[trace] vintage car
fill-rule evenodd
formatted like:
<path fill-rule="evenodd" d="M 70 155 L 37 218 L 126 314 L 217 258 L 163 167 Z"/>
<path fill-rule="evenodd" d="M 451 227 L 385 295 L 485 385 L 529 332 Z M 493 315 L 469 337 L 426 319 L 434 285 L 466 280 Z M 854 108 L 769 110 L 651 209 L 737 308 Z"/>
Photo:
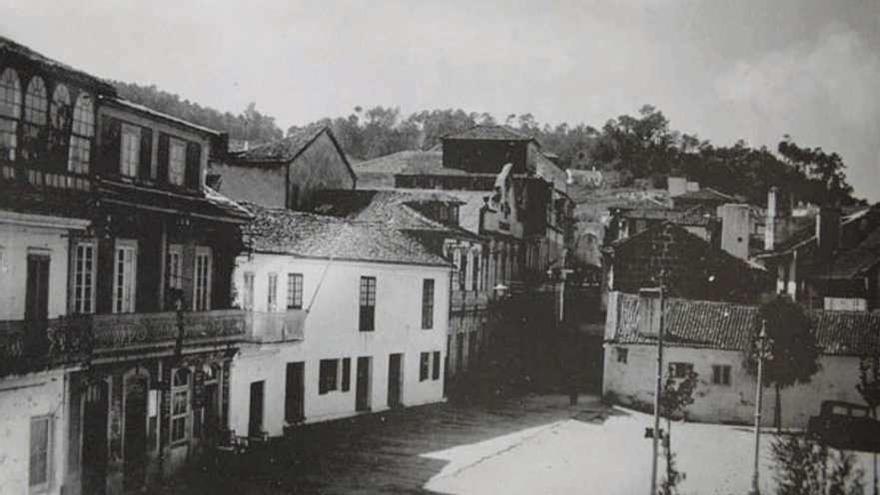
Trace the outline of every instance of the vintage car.
<path fill-rule="evenodd" d="M 821 404 L 820 415 L 809 418 L 808 427 L 808 433 L 827 445 L 838 449 L 874 452 L 880 452 L 880 421 L 872 417 L 871 411 L 868 406 L 839 401 L 825 401 Z"/>

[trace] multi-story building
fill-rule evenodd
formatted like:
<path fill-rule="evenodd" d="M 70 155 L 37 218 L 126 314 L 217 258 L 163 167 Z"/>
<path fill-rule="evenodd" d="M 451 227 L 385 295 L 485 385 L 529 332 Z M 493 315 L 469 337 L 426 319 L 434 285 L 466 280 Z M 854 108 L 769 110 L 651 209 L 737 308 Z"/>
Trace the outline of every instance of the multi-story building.
<path fill-rule="evenodd" d="M 395 227 L 380 221 L 360 221 L 248 204 L 256 218 L 244 230 L 247 251 L 239 257 L 235 275 L 238 303 L 254 322 L 250 340 L 234 359 L 230 389 L 231 398 L 230 425 L 237 435 L 253 437 L 276 436 L 298 423 L 324 421 L 368 411 L 436 402 L 443 398 L 443 367 L 448 320 L 450 265 L 441 257 L 429 251 L 424 245 Z"/>
<path fill-rule="evenodd" d="M 231 273 L 240 248 L 239 225 L 249 220 L 249 213 L 205 186 L 204 179 L 211 142 L 219 137 L 218 133 L 122 100 L 108 84 L 5 39 L 0 39 L 0 115 L 3 149 L 0 167 L 0 261 L 3 298 L 0 308 L 4 363 L 0 380 L 0 405 L 9 412 L 0 418 L 5 436 L 0 451 L 3 486 L 16 493 L 118 493 L 138 489 L 191 460 L 222 428 L 228 406 L 228 363 L 246 332 L 244 312 L 231 310 Z"/>

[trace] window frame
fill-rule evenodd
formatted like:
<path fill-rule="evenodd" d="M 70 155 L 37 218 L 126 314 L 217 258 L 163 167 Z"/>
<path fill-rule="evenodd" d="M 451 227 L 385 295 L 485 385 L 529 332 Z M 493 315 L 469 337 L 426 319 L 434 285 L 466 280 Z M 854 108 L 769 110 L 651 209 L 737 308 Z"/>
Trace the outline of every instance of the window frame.
<path fill-rule="evenodd" d="M 431 373 L 431 352 L 420 352 L 419 363 L 419 382 L 428 381 L 430 377 Z"/>
<path fill-rule="evenodd" d="M 178 368 L 172 371 L 171 378 L 171 402 L 169 412 L 169 441 L 172 446 L 188 443 L 190 438 L 191 418 L 192 409 L 191 404 L 193 375 L 192 371 L 187 368 Z M 175 412 L 176 403 L 175 399 L 182 394 L 184 398 L 184 410 L 181 412 Z M 182 437 L 175 439 L 175 426 L 179 421 L 183 421 Z M 182 372 L 186 377 L 186 382 L 183 384 L 177 384 L 177 378 Z"/>
<path fill-rule="evenodd" d="M 623 364 L 628 364 L 628 355 L 629 349 L 624 347 L 615 347 L 616 358 L 616 362 Z"/>
<path fill-rule="evenodd" d="M 141 143 L 142 129 L 138 126 L 122 122 L 120 134 L 120 145 L 119 172 L 121 176 L 134 179 L 138 177 L 138 173 L 140 166 Z"/>
<path fill-rule="evenodd" d="M 0 160 L 12 162 L 16 160 L 19 144 L 18 130 L 21 124 L 23 99 L 22 84 L 18 71 L 10 67 L 5 67 L 0 74 L 0 151 L 1 155 Z M 10 109 L 9 115 L 3 110 Z"/>
<path fill-rule="evenodd" d="M 93 240 L 79 240 L 73 246 L 74 255 L 73 259 L 72 296 L 72 311 L 76 314 L 92 314 L 96 312 L 96 290 L 95 292 L 97 265 L 97 242 Z"/>
<path fill-rule="evenodd" d="M 132 313 L 136 311 L 138 246 L 136 240 L 117 239 L 114 248 L 113 264 L 114 268 L 112 311 L 114 313 Z M 130 276 L 128 280 L 124 280 L 126 272 L 120 273 L 120 263 L 119 256 L 120 252 L 131 252 L 130 268 L 131 266 Z M 120 276 L 123 276 L 122 284 L 120 284 Z M 124 291 L 120 294 L 120 290 Z"/>
<path fill-rule="evenodd" d="M 73 105 L 68 156 L 68 171 L 75 173 L 88 174 L 91 167 L 92 147 L 95 131 L 94 103 L 90 94 L 83 92 L 78 95 Z M 85 150 L 85 154 L 74 150 Z"/>
<path fill-rule="evenodd" d="M 377 278 L 374 276 L 360 276 L 359 305 L 359 314 L 358 329 L 362 332 L 370 332 L 375 331 L 375 315 L 377 284 Z"/>
<path fill-rule="evenodd" d="M 712 385 L 728 387 L 732 386 L 732 366 L 728 364 L 712 364 Z"/>
<path fill-rule="evenodd" d="M 28 449 L 28 487 L 30 492 L 43 492 L 47 491 L 52 487 L 53 477 L 53 453 L 54 441 L 53 443 L 54 417 L 50 414 L 30 417 L 30 421 Z M 32 477 L 34 466 L 34 458 L 33 443 L 34 427 L 37 422 L 46 422 L 46 440 L 43 452 L 45 456 L 45 467 L 43 473 L 45 476 L 45 480 L 35 484 Z"/>
<path fill-rule="evenodd" d="M 177 289 L 182 290 L 183 286 L 183 276 L 182 272 L 183 264 L 183 246 L 180 244 L 168 244 L 166 249 L 165 272 L 165 285 L 167 289 Z"/>
<path fill-rule="evenodd" d="M 435 297 L 436 293 L 435 288 L 435 279 L 431 278 L 424 278 L 422 286 L 422 297 L 421 328 L 424 330 L 429 330 L 434 328 L 434 317 Z"/>
<path fill-rule="evenodd" d="M 687 362 L 668 362 L 668 372 L 670 377 L 674 379 L 683 379 L 687 378 L 688 374 L 693 371 L 694 367 L 693 363 Z"/>
<path fill-rule="evenodd" d="M 303 305 L 303 289 L 304 277 L 302 273 L 294 272 L 286 274 L 288 275 L 287 288 L 287 309 L 302 309 Z"/>
<path fill-rule="evenodd" d="M 277 311 L 278 293 L 278 272 L 267 273 L 267 312 L 273 312 Z"/>
<path fill-rule="evenodd" d="M 254 294 L 255 288 L 255 273 L 252 271 L 246 271 L 243 273 L 242 302 L 243 309 L 247 311 L 253 311 L 254 309 L 255 298 Z"/>
<path fill-rule="evenodd" d="M 168 177 L 166 178 L 169 183 L 176 186 L 183 187 L 186 185 L 187 151 L 187 142 L 181 139 L 169 136 L 168 141 Z M 179 164 L 179 181 L 175 179 L 178 177 L 178 171 L 175 171 L 175 164 Z M 175 156 L 175 150 L 180 150 L 179 156 Z"/>
<path fill-rule="evenodd" d="M 351 357 L 346 357 L 342 359 L 342 364 L 340 367 L 340 392 L 346 392 L 350 391 L 351 381 Z"/>
<path fill-rule="evenodd" d="M 212 248 L 205 246 L 197 246 L 194 255 L 193 290 L 193 311 L 209 311 L 211 308 L 211 298 L 213 259 Z M 200 268 L 204 270 L 204 273 L 200 273 Z M 205 263 L 200 267 L 200 262 Z"/>
<path fill-rule="evenodd" d="M 439 380 L 441 375 L 441 366 L 442 362 L 441 357 L 441 351 L 432 351 L 432 363 L 431 380 L 434 381 Z"/>
<path fill-rule="evenodd" d="M 319 380 L 319 395 L 325 395 L 331 392 L 338 391 L 339 387 L 340 359 L 336 358 L 332 359 L 323 359 L 319 360 L 319 372 L 318 376 Z"/>

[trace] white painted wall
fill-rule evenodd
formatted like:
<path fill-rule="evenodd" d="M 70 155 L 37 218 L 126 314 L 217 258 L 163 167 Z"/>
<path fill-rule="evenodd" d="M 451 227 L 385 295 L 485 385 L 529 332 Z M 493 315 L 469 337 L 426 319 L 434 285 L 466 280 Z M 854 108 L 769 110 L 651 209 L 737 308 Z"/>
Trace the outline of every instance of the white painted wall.
<path fill-rule="evenodd" d="M 24 377 L 4 378 L 0 383 L 0 481 L 0 494 L 29 494 L 30 424 L 31 417 L 52 415 L 50 455 L 50 477 L 52 481 L 46 494 L 59 494 L 66 470 L 67 436 L 67 412 L 64 399 L 67 392 L 63 370 L 58 372 L 33 374 Z"/>
<path fill-rule="evenodd" d="M 687 408 L 688 418 L 695 421 L 714 422 L 754 423 L 755 379 L 746 372 L 742 365 L 744 356 L 738 351 L 673 347 L 664 347 L 664 362 L 691 362 L 699 376 L 695 402 Z M 781 391 L 783 427 L 806 427 L 809 417 L 818 414 L 821 402 L 827 400 L 839 400 L 862 404 L 862 399 L 854 387 L 858 381 L 858 358 L 847 356 L 822 356 L 820 360 L 821 368 L 808 384 L 798 385 Z M 603 384 L 603 395 L 613 393 L 623 405 L 653 405 L 656 371 L 656 347 L 647 345 L 620 345 L 606 344 Z M 712 385 L 712 365 L 731 365 L 731 386 Z M 762 425 L 772 425 L 775 397 L 773 387 L 764 390 Z M 618 362 L 618 348 L 628 348 L 627 363 Z"/>
<path fill-rule="evenodd" d="M 372 411 L 387 409 L 387 378 L 389 353 L 404 353 L 402 402 L 408 406 L 440 401 L 443 394 L 443 364 L 448 323 L 449 293 L 449 268 L 351 262 L 302 259 L 289 256 L 256 254 L 250 259 L 240 256 L 234 276 L 238 296 L 242 295 L 243 273 L 250 271 L 255 274 L 255 311 L 267 311 L 268 273 L 278 273 L 278 299 L 282 307 L 287 303 L 287 273 L 303 273 L 303 307 L 313 304 L 306 320 L 303 342 L 245 346 L 234 359 L 230 384 L 230 428 L 242 435 L 248 431 L 250 383 L 265 379 L 264 429 L 271 435 L 281 435 L 284 425 L 285 371 L 287 362 L 305 361 L 305 422 L 316 422 L 355 414 L 356 366 L 357 357 L 372 356 L 372 383 L 370 396 Z M 346 392 L 338 390 L 322 395 L 318 393 L 320 359 L 339 359 L 351 357 L 350 389 Z M 360 276 L 373 276 L 377 278 L 375 332 L 362 332 L 358 330 Z M 431 277 L 435 282 L 434 326 L 429 331 L 421 328 L 422 280 Z M 439 380 L 419 381 L 419 353 L 440 351 L 441 372 Z"/>

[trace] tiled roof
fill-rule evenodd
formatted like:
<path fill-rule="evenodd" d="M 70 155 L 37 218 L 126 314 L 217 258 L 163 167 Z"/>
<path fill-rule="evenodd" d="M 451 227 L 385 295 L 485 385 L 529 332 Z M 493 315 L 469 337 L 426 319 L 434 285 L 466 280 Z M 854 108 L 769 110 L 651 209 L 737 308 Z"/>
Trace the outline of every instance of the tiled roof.
<path fill-rule="evenodd" d="M 226 220 L 236 222 L 244 222 L 250 220 L 250 215 L 248 211 L 232 200 L 209 188 L 203 194 L 187 193 L 177 193 L 150 188 L 104 179 L 99 182 L 98 189 L 101 201 L 105 201 L 121 203 L 148 208 L 162 208 L 168 210 L 186 211 L 195 216 L 204 216 L 220 220 Z"/>
<path fill-rule="evenodd" d="M 625 218 L 655 220 L 667 220 L 680 225 L 697 226 L 708 226 L 712 221 L 712 217 L 701 213 L 703 212 L 687 210 L 688 211 L 656 208 L 632 208 L 634 209 L 622 208 L 620 215 Z"/>
<path fill-rule="evenodd" d="M 106 97 L 101 99 L 110 102 L 118 106 L 145 114 L 157 118 L 175 123 L 179 125 L 185 126 L 198 131 L 214 135 L 221 135 L 220 131 L 202 126 L 168 114 L 163 113 L 143 105 L 135 103 L 131 101 L 116 97 Z"/>
<path fill-rule="evenodd" d="M 445 140 L 449 139 L 456 140 L 491 140 L 514 141 L 533 141 L 537 142 L 533 137 L 523 134 L 506 126 L 490 125 L 478 125 L 464 131 L 447 135 L 441 138 Z"/>
<path fill-rule="evenodd" d="M 751 341 L 759 332 L 759 307 L 720 302 L 691 300 L 670 298 L 665 301 L 664 342 L 671 346 L 688 347 L 699 347 L 730 350 L 747 350 Z M 814 310 L 808 312 L 818 345 L 826 355 L 860 355 L 880 352 L 880 313 Z M 656 338 L 638 332 L 638 311 L 639 299 L 637 295 L 620 293 L 618 297 L 620 311 L 612 340 L 616 343 L 627 344 L 656 344 Z"/>
<path fill-rule="evenodd" d="M 369 222 L 380 222 L 400 230 L 444 233 L 448 235 L 474 237 L 473 235 L 454 225 L 447 225 L 429 218 L 415 209 L 421 204 L 440 203 L 459 205 L 463 202 L 444 191 L 412 189 L 402 190 L 328 190 L 317 193 L 313 210 L 317 213 L 346 218 L 350 220 Z"/>
<path fill-rule="evenodd" d="M 293 160 L 315 139 L 323 132 L 329 132 L 329 128 L 325 126 L 315 125 L 298 131 L 284 138 L 268 143 L 251 148 L 248 150 L 231 153 L 232 157 L 237 160 L 247 162 L 288 162 Z"/>
<path fill-rule="evenodd" d="M 387 173 L 391 174 L 404 173 L 418 173 L 422 170 L 430 170 L 438 168 L 442 168 L 442 152 L 438 151 L 428 151 L 406 150 L 358 163 L 352 166 L 357 174 L 366 173 Z"/>
<path fill-rule="evenodd" d="M 280 209 L 270 209 L 247 203 L 245 207 L 256 217 L 243 228 L 243 238 L 246 246 L 256 252 L 275 254 L 287 254 L 304 257 L 329 258 L 358 261 L 443 266 L 449 266 L 448 262 L 441 257 L 432 253 L 418 241 L 395 228 L 381 222 L 361 222 L 331 216 Z"/>
<path fill-rule="evenodd" d="M 50 58 L 25 46 L 5 37 L 0 36 L 0 58 L 5 58 L 5 53 L 10 53 L 28 60 L 39 65 L 48 72 L 59 73 L 75 79 L 92 86 L 106 94 L 116 94 L 116 90 L 113 86 L 99 78 L 92 75 Z"/>

